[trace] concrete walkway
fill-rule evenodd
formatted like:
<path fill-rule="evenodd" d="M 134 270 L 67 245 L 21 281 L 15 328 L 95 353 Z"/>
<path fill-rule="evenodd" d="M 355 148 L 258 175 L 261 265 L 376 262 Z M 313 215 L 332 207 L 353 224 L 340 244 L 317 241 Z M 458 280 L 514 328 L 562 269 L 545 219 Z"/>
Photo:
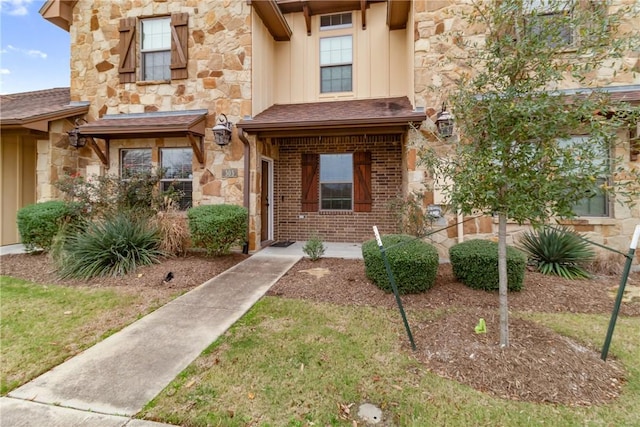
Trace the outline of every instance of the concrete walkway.
<path fill-rule="evenodd" d="M 105 426 L 150 427 L 164 424 L 131 419 L 205 349 L 220 336 L 254 304 L 283 275 L 303 256 L 301 242 L 285 248 L 269 247 L 178 298 L 62 364 L 10 393 L 0 400 L 0 425 L 5 426 Z M 360 245 L 327 242 L 325 257 L 361 258 Z"/>

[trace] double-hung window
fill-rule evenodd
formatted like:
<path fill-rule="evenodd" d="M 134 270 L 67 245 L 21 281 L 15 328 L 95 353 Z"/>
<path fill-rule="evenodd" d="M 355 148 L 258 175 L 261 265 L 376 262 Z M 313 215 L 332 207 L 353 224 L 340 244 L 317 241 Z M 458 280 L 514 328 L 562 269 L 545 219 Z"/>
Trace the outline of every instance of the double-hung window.
<path fill-rule="evenodd" d="M 574 0 L 526 0 L 529 1 L 528 7 L 527 28 L 529 32 L 529 36 L 545 40 L 550 46 L 561 48 L 568 48 L 574 45 L 575 41 L 575 30 L 572 25 L 572 20 L 571 16 L 573 12 Z"/>
<path fill-rule="evenodd" d="M 162 18 L 155 18 L 145 19 L 141 21 L 141 41 L 142 79 L 147 81 L 170 80 L 171 76 L 170 70 L 171 60 L 171 38 L 170 17 L 164 17 Z"/>
<path fill-rule="evenodd" d="M 120 40 L 118 49 L 119 57 L 119 64 L 118 68 L 120 83 L 132 83 L 139 80 L 149 82 L 163 83 L 172 80 L 188 78 L 188 42 L 189 34 L 188 29 L 189 13 L 174 13 L 169 16 L 141 18 L 129 17 L 121 19 L 119 28 Z"/>
<path fill-rule="evenodd" d="M 352 154 L 348 153 L 344 154 L 320 154 L 320 205 L 322 210 L 351 210 L 353 205 L 353 163 Z"/>
<path fill-rule="evenodd" d="M 584 189 L 584 197 L 575 204 L 573 211 L 576 216 L 593 217 L 605 217 L 609 216 L 609 200 L 606 194 L 599 188 L 610 180 L 608 175 L 601 175 L 596 177 L 592 187 Z M 589 157 L 591 166 L 588 167 L 599 169 L 603 171 L 607 170 L 609 163 L 609 153 L 602 143 L 601 145 L 593 147 L 593 151 Z M 576 147 L 576 152 L 580 152 L 579 147 L 589 143 L 589 136 L 575 135 L 568 139 L 560 141 L 560 145 L 565 148 Z"/>
<path fill-rule="evenodd" d="M 165 192 L 173 190 L 182 193 L 179 202 L 179 210 L 186 210 L 192 206 L 192 192 L 193 186 L 192 159 L 193 153 L 191 148 L 160 148 L 160 156 L 161 168 L 163 172 L 161 182 L 161 191 Z"/>

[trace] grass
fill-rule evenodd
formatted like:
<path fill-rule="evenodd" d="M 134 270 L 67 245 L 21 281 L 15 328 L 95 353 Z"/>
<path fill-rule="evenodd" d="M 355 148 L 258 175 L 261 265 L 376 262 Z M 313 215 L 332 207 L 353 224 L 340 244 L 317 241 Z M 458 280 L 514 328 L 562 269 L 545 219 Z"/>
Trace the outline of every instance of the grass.
<path fill-rule="evenodd" d="M 570 426 L 601 425 L 632 426 L 640 423 L 640 318 L 622 318 L 618 325 L 610 354 L 619 358 L 628 369 L 628 380 L 621 398 L 612 404 L 593 407 L 572 407 L 509 401 L 491 397 L 461 384 L 434 375 L 412 357 L 409 351 L 399 347 L 407 339 L 396 310 L 366 307 L 339 307 L 333 305 L 268 297 L 262 299 L 246 316 L 208 349 L 145 408 L 140 417 L 186 426 L 350 426 L 357 415 L 359 405 L 367 401 L 383 409 L 385 418 L 395 425 L 406 426 L 444 425 L 451 426 L 515 426 L 557 425 Z M 605 334 L 608 316 L 527 314 L 527 316 L 595 348 L 600 346 Z M 415 319 L 439 316 L 441 312 L 424 311 L 409 314 Z"/>
<path fill-rule="evenodd" d="M 53 285 L 42 285 L 0 275 L 1 339 L 0 395 L 4 395 L 16 387 L 32 379 L 62 362 L 73 355 L 94 344 L 137 318 L 141 314 L 129 309 L 138 301 L 139 297 L 121 294 L 108 290 L 85 289 Z"/>

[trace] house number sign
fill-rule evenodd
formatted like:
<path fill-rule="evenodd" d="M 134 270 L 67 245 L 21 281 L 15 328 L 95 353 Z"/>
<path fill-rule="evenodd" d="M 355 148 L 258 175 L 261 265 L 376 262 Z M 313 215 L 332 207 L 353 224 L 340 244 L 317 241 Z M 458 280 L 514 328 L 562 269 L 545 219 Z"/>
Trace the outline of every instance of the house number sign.
<path fill-rule="evenodd" d="M 222 178 L 237 178 L 238 176 L 238 169 L 236 168 L 233 168 L 229 169 L 223 169 L 222 172 Z"/>

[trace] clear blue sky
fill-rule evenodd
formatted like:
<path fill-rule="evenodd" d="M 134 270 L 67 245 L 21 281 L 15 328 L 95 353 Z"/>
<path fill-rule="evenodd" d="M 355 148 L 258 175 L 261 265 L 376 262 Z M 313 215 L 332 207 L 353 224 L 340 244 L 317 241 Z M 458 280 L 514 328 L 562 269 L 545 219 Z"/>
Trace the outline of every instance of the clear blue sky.
<path fill-rule="evenodd" d="M 69 33 L 42 18 L 38 11 L 44 3 L 44 0 L 0 0 L 0 94 L 5 94 L 69 86 L 70 62 L 69 56 L 70 48 L 70 40 Z"/>

